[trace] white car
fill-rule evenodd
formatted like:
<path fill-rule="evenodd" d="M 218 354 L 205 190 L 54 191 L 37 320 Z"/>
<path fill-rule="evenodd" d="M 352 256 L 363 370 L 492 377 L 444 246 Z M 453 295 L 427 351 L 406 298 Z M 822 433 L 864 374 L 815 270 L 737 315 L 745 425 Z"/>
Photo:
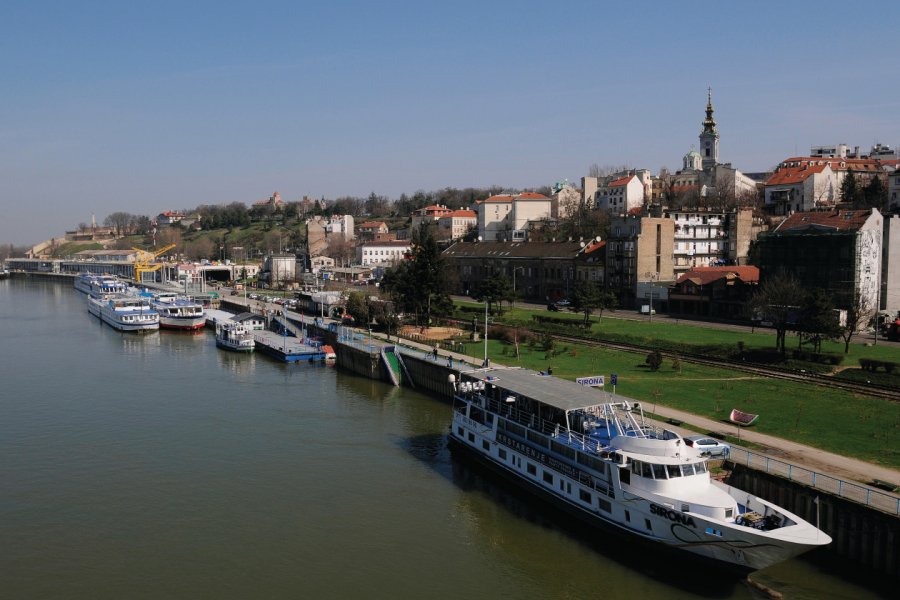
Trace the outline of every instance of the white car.
<path fill-rule="evenodd" d="M 729 445 L 708 436 L 700 435 L 694 435 L 683 438 L 687 445 L 698 450 L 704 455 L 721 457 L 725 457 L 729 456 L 731 450 Z"/>

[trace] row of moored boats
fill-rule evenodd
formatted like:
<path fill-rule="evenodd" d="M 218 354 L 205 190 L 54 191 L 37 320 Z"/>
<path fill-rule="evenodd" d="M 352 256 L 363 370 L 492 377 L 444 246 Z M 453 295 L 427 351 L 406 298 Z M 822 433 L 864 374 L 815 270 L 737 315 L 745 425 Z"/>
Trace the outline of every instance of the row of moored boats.
<path fill-rule="evenodd" d="M 195 331 L 205 327 L 207 318 L 203 304 L 185 296 L 170 292 L 149 292 L 136 289 L 116 277 L 83 273 L 76 277 L 74 287 L 88 296 L 88 311 L 117 330 L 142 333 L 162 328 L 187 331 Z M 242 324 L 230 320 L 216 323 L 216 342 L 219 347 L 240 352 L 253 352 L 255 345 L 253 334 Z"/>

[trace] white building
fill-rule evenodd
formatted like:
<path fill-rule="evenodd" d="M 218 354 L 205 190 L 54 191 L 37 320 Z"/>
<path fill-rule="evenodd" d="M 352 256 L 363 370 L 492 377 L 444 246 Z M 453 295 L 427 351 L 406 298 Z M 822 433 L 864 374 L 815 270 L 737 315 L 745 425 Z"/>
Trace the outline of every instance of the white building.
<path fill-rule="evenodd" d="M 438 226 L 439 238 L 444 239 L 457 240 L 465 235 L 471 227 L 476 227 L 478 221 L 476 212 L 472 210 L 456 210 L 442 215 L 438 220 Z"/>
<path fill-rule="evenodd" d="M 551 197 L 551 218 L 567 218 L 577 213 L 578 209 L 581 205 L 582 201 L 582 192 L 573 186 L 564 182 L 559 182 L 554 187 L 554 192 Z"/>
<path fill-rule="evenodd" d="M 779 215 L 813 210 L 834 205 L 837 200 L 839 188 L 837 178 L 828 164 L 803 164 L 802 166 L 780 167 L 765 183 L 765 205 L 774 208 Z"/>
<path fill-rule="evenodd" d="M 333 215 L 325 227 L 327 233 L 343 235 L 345 240 L 351 240 L 355 238 L 354 227 L 354 218 L 350 215 Z"/>
<path fill-rule="evenodd" d="M 362 244 L 357 248 L 357 262 L 364 266 L 387 266 L 399 263 L 410 251 L 410 245 L 408 241 L 373 241 Z"/>
<path fill-rule="evenodd" d="M 628 175 L 613 180 L 606 184 L 601 186 L 596 193 L 596 208 L 618 214 L 626 214 L 633 209 L 642 207 L 644 200 L 644 185 L 636 175 Z"/>
<path fill-rule="evenodd" d="M 900 206 L 900 166 L 899 166 L 888 174 L 888 193 L 889 207 Z"/>
<path fill-rule="evenodd" d="M 476 211 L 478 218 L 478 232 L 483 241 L 525 241 L 531 223 L 551 218 L 552 203 L 551 199 L 541 194 L 527 192 L 516 195 L 498 195 L 476 202 Z"/>

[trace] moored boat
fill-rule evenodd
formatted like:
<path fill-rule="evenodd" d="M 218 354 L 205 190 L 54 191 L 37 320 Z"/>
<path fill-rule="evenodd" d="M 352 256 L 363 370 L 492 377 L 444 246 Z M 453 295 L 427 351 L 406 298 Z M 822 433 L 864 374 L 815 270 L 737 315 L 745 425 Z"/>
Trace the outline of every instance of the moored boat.
<path fill-rule="evenodd" d="M 159 314 L 152 309 L 146 299 L 134 296 L 121 294 L 97 295 L 88 296 L 88 309 L 90 313 L 98 317 L 104 322 L 121 331 L 145 332 L 159 329 Z"/>
<path fill-rule="evenodd" d="M 599 403 L 597 392 L 570 382 L 519 369 L 462 373 L 455 385 L 453 420 L 449 439 L 452 450 L 460 450 L 594 527 L 613 530 L 723 565 L 734 571 L 748 572 L 764 568 L 831 542 L 830 537 L 800 517 L 764 499 L 711 479 L 705 457 L 685 444 L 680 434 L 645 422 L 640 405 L 626 401 Z"/>
<path fill-rule="evenodd" d="M 227 320 L 216 322 L 216 345 L 221 348 L 232 351 L 241 352 L 252 352 L 255 348 L 255 341 L 251 332 L 243 324 L 233 321 Z"/>
<path fill-rule="evenodd" d="M 128 285 L 115 277 L 107 275 L 99 275 L 88 273 L 81 273 L 74 279 L 74 285 L 75 289 L 89 295 L 98 296 L 110 294 L 117 294 L 126 293 L 128 289 Z"/>
<path fill-rule="evenodd" d="M 206 316 L 204 308 L 200 303 L 174 293 L 157 293 L 150 300 L 152 308 L 160 314 L 160 327 L 169 329 L 190 330 L 197 330 L 203 328 L 206 322 Z"/>

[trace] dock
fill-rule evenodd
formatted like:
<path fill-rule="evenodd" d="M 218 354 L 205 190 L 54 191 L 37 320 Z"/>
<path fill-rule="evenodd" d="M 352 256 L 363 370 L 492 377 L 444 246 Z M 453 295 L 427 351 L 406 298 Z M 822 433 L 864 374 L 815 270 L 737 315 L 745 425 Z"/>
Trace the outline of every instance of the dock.
<path fill-rule="evenodd" d="M 315 362 L 325 360 L 325 352 L 320 345 L 311 345 L 294 336 L 283 335 L 270 331 L 261 330 L 252 332 L 258 350 L 285 362 L 298 362 L 302 361 Z"/>

